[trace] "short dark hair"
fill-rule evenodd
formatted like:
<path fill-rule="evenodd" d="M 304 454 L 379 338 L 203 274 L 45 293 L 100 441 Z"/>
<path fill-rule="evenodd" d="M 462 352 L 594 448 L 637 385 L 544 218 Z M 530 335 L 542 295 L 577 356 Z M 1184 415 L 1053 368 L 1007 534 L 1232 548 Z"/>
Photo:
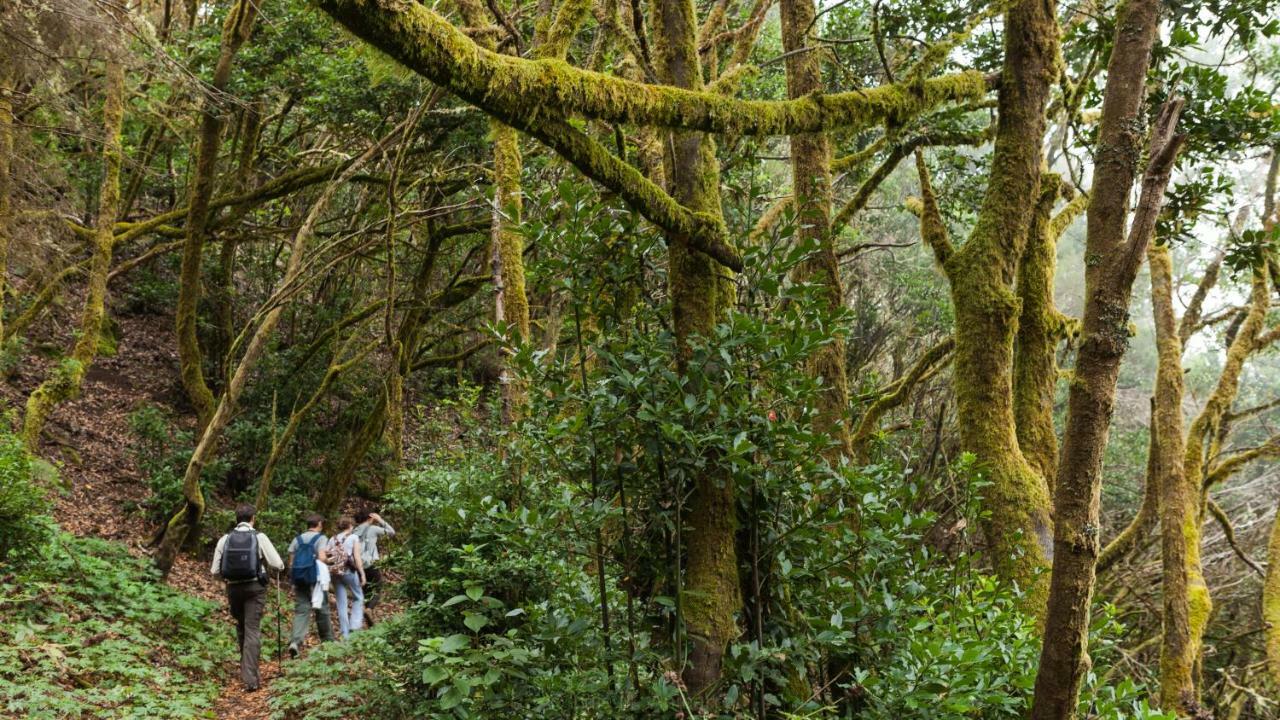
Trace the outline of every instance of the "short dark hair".
<path fill-rule="evenodd" d="M 337 523 L 337 528 L 340 530 L 347 530 L 352 528 L 354 524 L 352 518 L 349 516 L 342 516 Z"/>
<path fill-rule="evenodd" d="M 356 523 L 364 523 L 369 519 L 370 515 L 370 510 L 367 508 L 363 508 L 354 513 L 354 519 Z"/>
<path fill-rule="evenodd" d="M 305 520 L 307 528 L 315 527 L 323 523 L 324 517 L 318 513 L 312 513 L 307 515 Z"/>
<path fill-rule="evenodd" d="M 241 504 L 236 507 L 235 514 L 237 523 L 251 522 L 256 515 L 256 509 L 253 505 L 247 504 Z"/>

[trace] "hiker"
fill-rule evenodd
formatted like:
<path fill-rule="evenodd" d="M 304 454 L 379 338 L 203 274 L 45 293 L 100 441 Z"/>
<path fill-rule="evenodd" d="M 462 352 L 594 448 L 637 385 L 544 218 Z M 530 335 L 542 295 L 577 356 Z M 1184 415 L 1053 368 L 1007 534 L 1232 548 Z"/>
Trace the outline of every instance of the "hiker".
<path fill-rule="evenodd" d="M 327 561 L 326 550 L 327 539 L 321 531 L 323 520 L 321 515 L 312 512 L 306 519 L 306 530 L 294 538 L 288 548 L 290 576 L 294 586 L 295 602 L 293 621 L 288 650 L 292 658 L 297 657 L 308 633 L 311 613 L 315 614 L 317 628 L 322 641 L 333 641 L 333 635 L 326 592 L 321 594 L 319 607 L 312 607 L 313 592 L 320 577 L 319 564 Z"/>
<path fill-rule="evenodd" d="M 240 675 L 247 692 L 254 692 L 260 688 L 259 666 L 261 642 L 260 625 L 265 606 L 268 580 L 263 563 L 278 572 L 284 570 L 284 563 L 268 537 L 254 529 L 255 509 L 252 505 L 239 505 L 235 511 L 237 526 L 220 538 L 216 546 L 210 572 L 225 581 L 230 613 L 237 623 L 237 638 L 240 651 Z"/>
<path fill-rule="evenodd" d="M 333 580 L 335 590 L 341 637 L 346 640 L 351 632 L 359 630 L 363 627 L 364 586 L 366 578 L 361 556 L 362 550 L 360 540 L 352 534 L 353 519 L 345 516 L 339 519 L 337 526 L 339 533 L 332 538 L 327 546 L 328 568 Z M 348 607 L 348 593 L 352 604 Z"/>
<path fill-rule="evenodd" d="M 375 619 L 370 611 L 377 605 L 383 580 L 378 564 L 380 558 L 378 543 L 380 537 L 393 537 L 396 531 L 378 513 L 363 509 L 355 514 L 356 527 L 352 532 L 360 541 L 362 552 L 362 562 L 366 578 L 366 583 L 363 589 L 365 600 L 364 606 L 365 619 L 371 628 Z"/>

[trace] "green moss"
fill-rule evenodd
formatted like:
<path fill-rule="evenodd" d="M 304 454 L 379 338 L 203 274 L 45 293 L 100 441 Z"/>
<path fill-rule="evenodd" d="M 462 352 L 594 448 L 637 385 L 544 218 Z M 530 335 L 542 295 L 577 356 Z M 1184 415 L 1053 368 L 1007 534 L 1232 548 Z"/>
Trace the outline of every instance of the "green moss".
<path fill-rule="evenodd" d="M 519 126 L 518 118 L 562 117 L 566 107 L 585 116 L 614 122 L 655 125 L 734 134 L 785 135 L 841 127 L 864 127 L 887 118 L 899 122 L 940 104 L 979 98 L 988 91 L 987 78 L 980 72 L 965 72 L 912 83 L 827 95 L 811 95 L 787 101 L 748 101 L 731 99 L 701 90 L 639 83 L 570 66 L 561 60 L 515 58 L 485 50 L 425 5 L 397 0 L 317 0 L 318 5 L 358 36 L 419 73 L 509 123 Z M 655 38 L 655 52 L 661 59 L 663 44 Z"/>

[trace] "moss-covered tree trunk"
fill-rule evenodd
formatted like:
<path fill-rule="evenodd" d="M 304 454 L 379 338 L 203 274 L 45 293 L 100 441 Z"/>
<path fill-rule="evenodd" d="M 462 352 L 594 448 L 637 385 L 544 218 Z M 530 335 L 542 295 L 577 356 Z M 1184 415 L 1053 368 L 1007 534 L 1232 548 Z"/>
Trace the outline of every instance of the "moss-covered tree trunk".
<path fill-rule="evenodd" d="M 0 58 L 0 338 L 6 337 L 4 330 L 4 311 L 7 304 L 7 293 L 8 258 L 12 239 L 12 213 L 11 209 L 12 183 L 11 171 L 14 148 L 14 118 L 13 113 L 14 71 L 10 62 L 5 58 Z"/>
<path fill-rule="evenodd" d="M 1217 382 L 1201 410 L 1191 422 L 1187 432 L 1182 462 L 1186 488 L 1194 500 L 1194 522 L 1184 526 L 1183 536 L 1188 579 L 1185 598 L 1175 597 L 1173 601 L 1185 603 L 1188 620 L 1188 641 L 1176 660 L 1176 672 L 1181 674 L 1183 665 L 1188 666 L 1194 687 L 1192 702 L 1198 704 L 1200 684 L 1199 669 L 1204 633 L 1214 606 L 1203 573 L 1200 548 L 1206 496 L 1205 466 L 1211 457 L 1210 447 L 1218 436 L 1223 420 L 1238 394 L 1245 362 L 1257 348 L 1257 339 L 1264 325 L 1269 304 L 1269 276 L 1265 262 L 1253 270 L 1248 308 L 1245 317 L 1228 346 L 1225 360 Z M 1162 656 L 1162 672 L 1167 660 Z"/>
<path fill-rule="evenodd" d="M 494 315 L 496 323 L 507 325 L 511 333 L 511 339 L 521 344 L 528 342 L 530 335 L 530 315 L 525 283 L 523 256 L 523 238 L 519 229 L 522 212 L 521 172 L 522 163 L 517 130 L 494 119 L 491 124 L 494 149 L 494 208 L 491 229 L 492 241 L 491 256 L 495 298 Z M 508 362 L 504 360 L 501 372 L 502 400 L 502 421 L 507 428 L 522 420 L 526 403 L 526 389 L 512 373 Z"/>
<path fill-rule="evenodd" d="M 1087 646 L 1091 604 L 1101 543 L 1099 518 L 1102 463 L 1112 416 L 1120 364 L 1129 341 L 1129 308 L 1133 284 L 1152 235 L 1181 139 L 1173 134 L 1182 105 L 1177 100 L 1166 104 L 1151 134 L 1149 163 L 1143 181 L 1142 196 L 1128 233 L 1130 191 L 1137 176 L 1143 138 L 1140 113 L 1145 97 L 1145 83 L 1159 20 L 1159 0 L 1132 0 L 1119 8 L 1102 109 L 1093 182 L 1094 191 L 1087 213 L 1085 300 L 1076 366 L 1070 388 L 1060 468 L 1054 490 L 1055 519 L 1053 564 L 1042 651 L 1032 711 L 1033 720 L 1065 720 L 1075 715 L 1080 685 L 1089 665 Z"/>
<path fill-rule="evenodd" d="M 69 356 L 63 359 L 28 397 L 22 432 L 25 444 L 32 453 L 37 452 L 41 433 L 48 417 L 59 404 L 79 393 L 85 372 L 96 358 L 105 314 L 107 287 L 115 239 L 113 230 L 120 203 L 120 170 L 122 162 L 121 138 L 125 103 L 125 75 L 122 63 L 111 59 L 106 66 L 106 89 L 103 110 L 103 178 L 99 191 L 97 215 L 84 302 L 80 322 L 79 335 Z"/>
<path fill-rule="evenodd" d="M 1028 591 L 1027 604 L 1036 613 L 1045 604 L 1045 582 L 1036 578 L 1051 556 L 1052 521 L 1047 481 L 1028 463 L 1018 445 L 1013 402 L 1014 339 L 1020 305 L 1012 287 L 1025 246 L 1033 210 L 1039 197 L 1046 104 L 1057 75 L 1058 31 L 1053 1 L 1025 0 L 1014 5 L 1005 15 L 1004 60 L 998 99 L 998 125 L 989 181 L 971 235 L 962 247 L 954 250 L 945 240 L 945 230 L 926 212 L 924 231 L 949 280 L 956 319 L 954 369 L 957 412 L 962 448 L 976 455 L 989 483 L 985 500 L 993 512 L 984 514 L 983 528 L 993 566 L 1001 577 L 1018 583 Z"/>
<path fill-rule="evenodd" d="M 1021 308 L 1015 341 L 1013 386 L 1015 424 L 1019 446 L 1031 467 L 1047 481 L 1056 476 L 1058 448 L 1053 415 L 1053 403 L 1057 377 L 1056 351 L 1065 321 L 1054 305 L 1054 276 L 1056 265 L 1056 243 L 1058 236 L 1051 213 L 1063 187 L 1059 176 L 1050 174 L 1042 178 L 1042 187 L 1031 222 L 1027 243 L 1018 271 L 1016 292 Z"/>
<path fill-rule="evenodd" d="M 796 134 L 790 137 L 793 193 L 798 225 L 796 236 L 799 241 L 816 247 L 814 254 L 800 269 L 801 278 L 821 288 L 823 302 L 832 313 L 842 310 L 844 299 L 840 271 L 831 225 L 831 163 L 829 142 L 826 132 Z M 810 359 L 810 372 L 824 381 L 817 398 L 816 428 L 831 435 L 832 449 L 829 459 L 835 462 L 852 452 L 848 424 L 849 398 L 844 338 L 837 334 Z M 788 94 L 792 99 L 822 92 L 821 51 L 808 46 L 808 33 L 814 28 L 816 11 L 812 0 L 782 0 L 780 11 Z"/>
<path fill-rule="evenodd" d="M 688 524 L 684 535 L 687 557 L 683 593 L 684 624 L 692 647 L 682 676 L 692 694 L 701 698 L 720 678 L 723 657 L 729 643 L 739 634 L 735 616 L 742 606 L 735 541 L 736 517 L 733 481 L 720 472 L 708 470 L 694 480 L 685 514 Z M 681 366 L 687 358 L 688 344 L 697 336 L 709 336 L 732 302 L 733 291 L 728 272 L 709 256 L 692 248 L 690 237 L 675 233 L 669 236 L 669 286 Z M 673 131 L 665 147 L 665 171 L 672 197 L 687 209 L 721 221 L 719 169 L 713 138 L 700 132 Z M 703 81 L 696 41 L 697 20 L 692 0 L 659 0 L 653 3 L 656 69 L 662 82 L 682 88 L 701 89 Z"/>
<path fill-rule="evenodd" d="M 1262 596 L 1262 620 L 1266 628 L 1265 643 L 1266 659 L 1268 671 L 1275 683 L 1280 684 L 1280 510 L 1278 510 L 1271 529 L 1268 547 L 1268 564 Z"/>
<path fill-rule="evenodd" d="M 195 160 L 189 191 L 179 289 L 175 318 L 181 379 L 202 429 L 210 421 L 216 408 L 214 396 L 206 381 L 203 368 L 203 357 L 198 338 L 198 307 L 202 291 L 201 273 L 203 250 L 206 237 L 224 121 L 217 94 L 224 92 L 229 80 L 235 55 L 251 33 L 258 7 L 256 2 L 238 0 L 229 12 L 223 27 L 218 58 L 210 84 L 211 94 L 203 97 Z"/>
<path fill-rule="evenodd" d="M 1151 481 L 1158 490 L 1161 532 L 1162 584 L 1162 639 L 1160 659 L 1160 705 L 1166 709 L 1189 713 L 1195 705 L 1195 694 L 1189 618 L 1190 583 L 1197 572 L 1189 571 L 1187 537 L 1198 532 L 1198 491 L 1188 485 L 1183 462 L 1184 452 L 1182 343 L 1175 318 L 1171 252 L 1165 244 L 1153 244 L 1148 253 L 1158 360 L 1155 390 L 1152 446 L 1154 475 Z"/>

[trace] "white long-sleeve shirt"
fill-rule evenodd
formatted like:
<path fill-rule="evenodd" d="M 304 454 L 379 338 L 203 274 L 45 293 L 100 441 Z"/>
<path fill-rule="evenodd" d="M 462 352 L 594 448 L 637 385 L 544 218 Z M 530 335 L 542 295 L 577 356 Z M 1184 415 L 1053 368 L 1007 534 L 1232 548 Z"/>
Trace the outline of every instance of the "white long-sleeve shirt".
<path fill-rule="evenodd" d="M 269 539 L 264 533 L 258 532 L 257 537 L 260 558 L 272 569 L 279 571 L 284 569 L 284 563 L 277 551 Z M 211 574 L 216 577 L 220 577 L 222 558 L 228 535 L 221 536 L 216 546 L 211 567 Z M 253 526 L 248 523 L 242 522 L 237 525 L 235 530 L 239 531 L 248 530 L 253 530 Z"/>

